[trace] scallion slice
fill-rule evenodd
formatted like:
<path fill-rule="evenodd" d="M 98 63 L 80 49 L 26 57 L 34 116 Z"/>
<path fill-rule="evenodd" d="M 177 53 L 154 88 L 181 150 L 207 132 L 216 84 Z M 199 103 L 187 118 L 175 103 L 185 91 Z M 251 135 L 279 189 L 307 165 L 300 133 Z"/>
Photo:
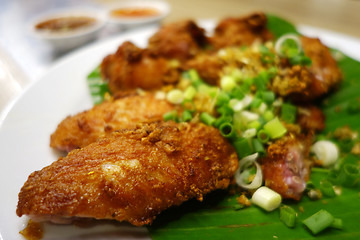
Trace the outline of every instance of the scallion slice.
<path fill-rule="evenodd" d="M 203 112 L 200 115 L 200 120 L 207 125 L 211 126 L 215 123 L 216 119 L 217 118 L 215 118 L 211 115 L 209 113 Z"/>
<path fill-rule="evenodd" d="M 303 221 L 303 223 L 313 234 L 317 234 L 322 231 L 329 227 L 333 224 L 335 219 L 330 213 L 323 209 L 309 217 Z"/>
<path fill-rule="evenodd" d="M 219 128 L 221 135 L 227 138 L 229 138 L 234 137 L 236 133 L 235 132 L 234 126 L 229 122 L 224 122 L 226 123 L 221 124 Z"/>
<path fill-rule="evenodd" d="M 295 227 L 296 222 L 297 214 L 295 210 L 289 206 L 283 205 L 285 206 L 280 207 L 280 220 L 287 226 L 291 228 Z"/>
<path fill-rule="evenodd" d="M 288 131 L 276 116 L 275 118 L 265 124 L 263 128 L 266 133 L 268 134 L 271 139 L 274 139 L 282 137 Z"/>

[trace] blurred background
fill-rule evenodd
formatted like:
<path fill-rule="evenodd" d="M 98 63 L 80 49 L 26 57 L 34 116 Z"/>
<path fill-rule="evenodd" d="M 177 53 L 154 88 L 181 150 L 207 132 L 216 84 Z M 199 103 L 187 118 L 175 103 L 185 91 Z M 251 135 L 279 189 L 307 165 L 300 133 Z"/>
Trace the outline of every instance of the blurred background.
<path fill-rule="evenodd" d="M 31 35 L 29 30 L 31 21 L 37 16 L 47 11 L 61 8 L 85 6 L 101 10 L 109 5 L 126 1 L 124 0 L 19 0 L 0 0 L 0 111 L 12 98 L 20 93 L 26 86 L 40 77 L 58 59 L 69 53 L 68 51 L 59 52 L 49 45 Z M 162 23 L 172 22 L 186 18 L 197 19 L 212 19 L 216 20 L 230 16 L 241 16 L 256 11 L 262 11 L 274 14 L 287 19 L 296 24 L 312 26 L 343 34 L 360 39 L 360 0 L 303 0 L 299 1 L 291 0 L 163 0 L 168 3 L 171 9 L 168 15 L 162 19 Z M 94 41 L 102 41 L 113 36 L 121 34 L 130 30 L 107 25 L 103 28 Z M 133 3 L 137 0 L 129 0 Z"/>

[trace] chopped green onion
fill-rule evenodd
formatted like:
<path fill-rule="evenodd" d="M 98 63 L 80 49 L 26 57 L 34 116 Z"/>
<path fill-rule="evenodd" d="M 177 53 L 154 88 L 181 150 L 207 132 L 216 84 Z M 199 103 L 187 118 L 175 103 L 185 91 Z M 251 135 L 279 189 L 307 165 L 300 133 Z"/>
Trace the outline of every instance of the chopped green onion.
<path fill-rule="evenodd" d="M 297 107 L 289 103 L 283 103 L 281 107 L 281 116 L 280 116 L 282 120 L 288 123 L 294 123 L 296 119 Z"/>
<path fill-rule="evenodd" d="M 215 122 L 214 121 L 214 126 L 217 128 L 219 128 L 222 124 L 227 123 L 231 123 L 232 121 L 232 117 L 227 115 L 222 115 L 221 117 L 217 118 Z"/>
<path fill-rule="evenodd" d="M 335 218 L 333 223 L 331 225 L 332 228 L 339 229 L 343 229 L 343 223 L 342 219 L 338 218 Z"/>
<path fill-rule="evenodd" d="M 273 119 L 265 124 L 263 128 L 266 133 L 268 134 L 271 139 L 274 139 L 282 137 L 287 131 L 287 130 L 279 120 L 277 117 Z"/>
<path fill-rule="evenodd" d="M 251 142 L 246 138 L 239 138 L 233 142 L 233 145 L 237 153 L 239 159 L 241 159 L 253 153 L 253 148 L 252 150 Z"/>
<path fill-rule="evenodd" d="M 222 91 L 219 91 L 217 96 L 216 99 L 216 106 L 220 106 L 228 104 L 231 98 L 230 97 L 228 94 Z"/>
<path fill-rule="evenodd" d="M 227 115 L 225 116 L 233 115 L 234 111 L 227 105 L 222 105 L 221 107 L 217 108 L 217 112 L 222 115 Z"/>
<path fill-rule="evenodd" d="M 312 62 L 310 58 L 306 56 L 303 53 L 298 55 L 292 56 L 290 56 L 289 59 L 291 65 L 296 65 L 309 66 L 313 63 Z"/>
<path fill-rule="evenodd" d="M 239 100 L 243 99 L 245 97 L 245 93 L 243 88 L 239 86 L 235 86 L 230 92 L 231 93 L 229 93 L 231 97 Z"/>
<path fill-rule="evenodd" d="M 262 184 L 263 180 L 263 176 L 262 171 L 260 164 L 256 162 L 258 155 L 257 153 L 250 155 L 243 158 L 239 161 L 239 166 L 234 175 L 236 183 L 241 187 L 247 189 L 255 189 L 259 188 Z M 249 178 L 251 175 L 253 178 L 251 181 Z"/>
<path fill-rule="evenodd" d="M 195 69 L 191 69 L 187 72 L 189 77 L 191 81 L 193 86 L 196 88 L 197 88 L 201 85 L 205 84 L 203 80 L 200 77 L 198 73 Z"/>
<path fill-rule="evenodd" d="M 263 100 L 265 102 L 268 104 L 272 104 L 270 103 L 274 102 L 275 98 L 275 93 L 271 91 L 262 91 L 261 93 L 260 91 L 260 96 Z"/>
<path fill-rule="evenodd" d="M 185 100 L 192 100 L 195 96 L 197 91 L 196 90 L 194 86 L 190 86 L 186 88 L 183 94 Z"/>
<path fill-rule="evenodd" d="M 254 204 L 262 208 L 267 211 L 272 211 L 277 208 L 278 208 L 281 203 L 282 200 L 281 195 L 271 189 L 267 187 L 263 186 L 263 187 L 258 188 L 254 193 L 251 200 Z"/>
<path fill-rule="evenodd" d="M 225 75 L 226 76 L 223 76 L 220 80 L 220 84 L 221 90 L 222 88 L 225 92 L 229 92 L 235 88 L 237 84 L 236 83 L 235 79 L 233 77 Z"/>
<path fill-rule="evenodd" d="M 297 34 L 289 33 L 291 34 L 286 34 L 282 36 L 276 41 L 275 45 L 275 49 L 276 53 L 283 57 L 286 57 L 298 55 L 302 52 L 302 47 L 300 39 L 298 35 Z"/>
<path fill-rule="evenodd" d="M 274 118 L 275 117 L 273 112 L 270 110 L 266 110 L 263 115 L 264 120 L 267 122 L 268 122 Z"/>
<path fill-rule="evenodd" d="M 342 168 L 338 177 L 338 180 L 340 184 L 346 187 L 353 187 L 357 185 L 360 181 L 360 171 L 359 166 L 354 164 L 346 163 Z"/>
<path fill-rule="evenodd" d="M 253 151 L 259 153 L 259 155 L 265 155 L 266 152 L 262 143 L 257 139 L 256 138 L 252 139 L 252 141 Z"/>
<path fill-rule="evenodd" d="M 258 76 L 256 76 L 253 80 L 254 85 L 255 85 L 257 90 L 259 91 L 263 91 L 267 89 L 267 84 L 270 78 L 269 74 L 265 71 L 261 71 Z"/>
<path fill-rule="evenodd" d="M 252 129 L 250 128 L 255 128 L 257 130 L 261 127 L 261 123 L 257 120 L 253 121 L 252 121 L 247 124 L 247 128 Z"/>
<path fill-rule="evenodd" d="M 254 128 L 250 128 L 246 130 L 245 130 L 242 135 L 244 138 L 254 138 L 252 137 L 256 136 L 256 129 Z"/>
<path fill-rule="evenodd" d="M 257 134 L 257 138 L 258 138 L 260 142 L 265 143 L 267 143 L 268 142 L 270 137 L 269 136 L 267 132 L 265 130 L 261 129 L 262 130 L 259 130 Z"/>
<path fill-rule="evenodd" d="M 280 207 L 280 220 L 287 226 L 291 228 L 295 227 L 297 215 L 296 211 L 292 208 L 284 205 L 285 206 Z"/>
<path fill-rule="evenodd" d="M 169 120 L 177 121 L 178 118 L 177 113 L 175 110 L 173 111 L 171 111 L 164 114 L 163 117 L 164 121 L 171 121 Z"/>
<path fill-rule="evenodd" d="M 166 97 L 167 101 L 168 101 L 173 104 L 179 104 L 183 102 L 184 98 L 183 92 L 181 90 L 177 89 L 174 89 L 168 92 Z"/>
<path fill-rule="evenodd" d="M 253 112 L 247 111 L 243 111 L 239 113 L 240 117 L 243 121 L 243 122 L 247 124 L 248 123 L 259 119 L 259 114 Z M 236 113 L 233 115 L 237 115 Z"/>
<path fill-rule="evenodd" d="M 235 134 L 235 130 L 232 124 L 228 122 L 221 124 L 219 128 L 221 135 L 227 138 L 230 138 L 234 136 Z"/>
<path fill-rule="evenodd" d="M 184 110 L 182 114 L 182 119 L 184 122 L 188 122 L 188 121 L 192 120 L 193 117 L 191 111 L 187 110 Z"/>
<path fill-rule="evenodd" d="M 328 167 L 335 164 L 335 163 L 339 157 L 339 151 L 336 145 L 332 142 L 328 140 L 321 140 L 314 143 L 311 148 L 311 152 L 313 152 L 317 158 L 321 163 L 324 167 Z"/>
<path fill-rule="evenodd" d="M 254 98 L 251 103 L 250 106 L 252 109 L 256 109 L 259 108 L 263 101 L 261 100 L 263 99 L 258 98 Z"/>
<path fill-rule="evenodd" d="M 231 99 L 229 102 L 229 106 L 234 112 L 238 112 L 244 109 L 244 105 L 243 101 L 241 101 L 237 99 Z"/>
<path fill-rule="evenodd" d="M 320 211 L 314 214 L 303 221 L 303 224 L 314 234 L 316 234 L 331 226 L 332 225 L 334 221 L 334 217 L 328 212 L 325 210 L 320 210 Z"/>
<path fill-rule="evenodd" d="M 211 115 L 209 113 L 203 112 L 200 115 L 200 120 L 207 125 L 211 126 L 215 123 L 216 119 Z"/>
<path fill-rule="evenodd" d="M 320 189 L 321 191 L 325 196 L 332 197 L 336 196 L 335 192 L 333 188 L 333 184 L 330 182 L 326 180 L 322 180 L 321 182 L 320 180 Z"/>

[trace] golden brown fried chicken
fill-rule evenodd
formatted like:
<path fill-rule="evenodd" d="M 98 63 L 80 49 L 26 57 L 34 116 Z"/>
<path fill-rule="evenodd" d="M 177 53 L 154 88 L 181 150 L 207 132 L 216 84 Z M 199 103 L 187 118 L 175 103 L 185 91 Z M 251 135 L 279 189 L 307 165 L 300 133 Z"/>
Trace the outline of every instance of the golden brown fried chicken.
<path fill-rule="evenodd" d="M 305 160 L 308 156 L 311 143 L 310 138 L 301 136 L 289 135 L 282 138 L 269 146 L 267 152 L 267 156 L 261 159 L 261 164 L 266 187 L 268 187 L 279 193 L 283 198 L 288 199 L 300 200 L 301 196 L 305 189 L 307 180 L 309 179 L 310 170 L 309 165 Z"/>
<path fill-rule="evenodd" d="M 299 66 L 301 65 L 290 66 L 282 71 L 279 76 L 274 79 L 271 85 L 272 90 L 281 96 L 288 97 L 297 102 L 308 102 L 323 96 L 338 86 L 342 79 L 342 75 L 340 69 L 339 69 L 335 60 L 332 56 L 330 50 L 324 45 L 323 45 L 319 39 L 302 36 L 301 39 L 302 45 L 305 55 L 309 57 L 312 62 L 311 66 Z"/>
<path fill-rule="evenodd" d="M 102 219 L 113 219 L 119 221 L 126 221 L 138 226 L 151 223 L 160 212 L 172 206 L 176 206 L 191 198 L 196 198 L 201 201 L 204 195 L 216 189 L 223 189 L 227 187 L 238 165 L 238 160 L 234 149 L 221 135 L 215 128 L 200 124 L 166 122 L 162 123 L 145 124 L 134 130 L 120 130 L 83 148 L 72 151 L 67 156 L 56 161 L 49 166 L 31 174 L 19 193 L 19 199 L 17 209 L 17 216 L 27 215 L 36 220 L 48 220 L 59 221 L 58 217 L 66 218 L 79 217 Z"/>
<path fill-rule="evenodd" d="M 124 42 L 118 49 L 115 54 L 111 54 L 104 58 L 100 66 L 102 77 L 108 81 L 110 91 L 114 94 L 120 91 L 125 91 L 131 89 L 141 88 L 146 89 L 155 89 L 161 87 L 166 84 L 170 84 L 178 81 L 179 75 L 179 71 L 168 61 L 164 58 L 151 54 L 145 49 L 139 48 L 130 42 Z"/>
<path fill-rule="evenodd" d="M 247 46 L 252 44 L 253 42 L 258 41 L 265 42 L 272 39 L 273 37 L 269 30 L 267 28 L 267 19 L 266 14 L 258 12 L 260 13 L 254 13 L 248 16 L 237 18 L 228 18 L 221 21 L 219 23 L 216 27 L 213 37 L 211 39 L 211 44 L 216 48 L 214 49 L 219 49 L 230 46 Z"/>
<path fill-rule="evenodd" d="M 59 124 L 56 130 L 51 136 L 50 146 L 63 151 L 70 151 L 74 149 L 83 147 L 95 141 L 101 136 L 120 129 L 127 128 L 131 128 L 135 127 L 137 123 L 144 122 L 149 122 L 162 120 L 165 113 L 175 109 L 175 106 L 165 100 L 158 99 L 151 93 L 144 95 L 132 95 L 122 98 L 110 101 L 107 101 L 95 106 L 91 109 L 66 118 Z"/>
<path fill-rule="evenodd" d="M 188 20 L 173 23 L 162 26 L 149 40 L 148 49 L 152 52 L 161 56 L 165 57 L 169 59 L 176 59 L 182 62 L 192 57 L 201 52 L 208 42 L 204 29 L 200 28 L 194 21 Z"/>
<path fill-rule="evenodd" d="M 307 56 L 311 59 L 312 63 L 310 67 L 310 71 L 314 76 L 314 78 L 311 87 L 310 95 L 316 97 L 321 96 L 327 93 L 331 90 L 338 86 L 342 79 L 341 71 L 337 65 L 337 63 L 332 56 L 330 51 L 319 39 L 306 37 L 303 36 L 301 39 L 302 45 L 306 56 Z"/>

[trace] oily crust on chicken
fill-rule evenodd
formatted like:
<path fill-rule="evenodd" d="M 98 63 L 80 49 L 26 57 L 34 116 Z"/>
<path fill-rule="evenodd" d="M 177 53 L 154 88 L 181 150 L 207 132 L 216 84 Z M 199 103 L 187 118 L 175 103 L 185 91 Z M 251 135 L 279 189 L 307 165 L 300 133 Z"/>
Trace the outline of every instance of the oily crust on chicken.
<path fill-rule="evenodd" d="M 200 124 L 183 123 L 178 124 L 171 121 L 148 124 L 144 124 L 133 130 L 120 130 L 81 149 L 74 150 L 49 166 L 31 174 L 19 193 L 19 200 L 17 208 L 17 216 L 28 215 L 38 220 L 52 220 L 59 216 L 64 218 L 81 217 L 89 217 L 99 219 L 114 219 L 120 221 L 127 221 L 138 226 L 151 223 L 160 212 L 172 206 L 176 206 L 189 199 L 194 198 L 201 200 L 205 194 L 216 189 L 223 189 L 227 187 L 238 165 L 237 155 L 234 149 L 220 134 L 215 128 Z"/>

